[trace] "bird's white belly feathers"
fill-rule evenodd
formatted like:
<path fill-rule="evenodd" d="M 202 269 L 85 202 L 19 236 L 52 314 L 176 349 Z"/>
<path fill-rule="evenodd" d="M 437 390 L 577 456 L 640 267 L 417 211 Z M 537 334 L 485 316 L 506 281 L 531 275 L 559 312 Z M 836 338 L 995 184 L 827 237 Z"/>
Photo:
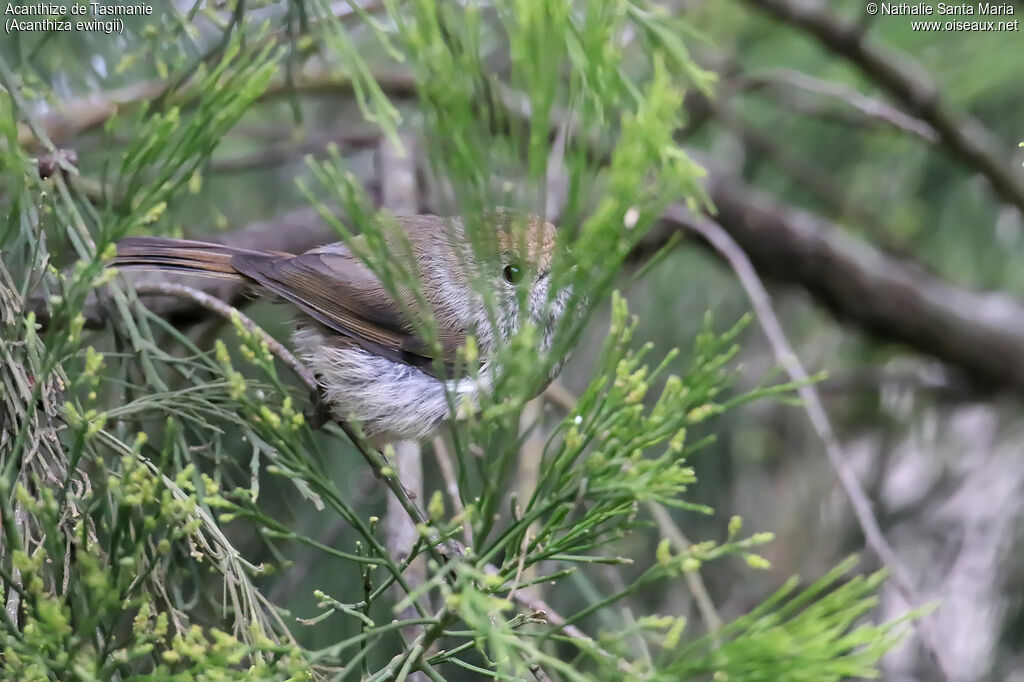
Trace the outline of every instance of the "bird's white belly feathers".
<path fill-rule="evenodd" d="M 430 435 L 451 415 L 445 386 L 451 393 L 456 409 L 465 396 L 475 403 L 479 388 L 476 381 L 470 378 L 442 381 L 408 365 L 392 361 L 357 347 L 333 342 L 317 329 L 305 327 L 296 331 L 293 338 L 302 358 L 308 366 L 314 369 L 326 400 L 335 418 L 359 423 L 367 437 L 378 444 L 403 440 L 420 440 Z"/>

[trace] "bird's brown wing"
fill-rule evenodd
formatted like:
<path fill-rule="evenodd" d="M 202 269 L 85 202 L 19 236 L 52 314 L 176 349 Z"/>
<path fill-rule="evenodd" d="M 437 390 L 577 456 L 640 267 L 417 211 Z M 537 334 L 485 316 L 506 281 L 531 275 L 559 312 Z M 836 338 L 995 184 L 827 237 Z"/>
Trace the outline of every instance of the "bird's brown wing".
<path fill-rule="evenodd" d="M 232 257 L 231 264 L 236 270 L 255 281 L 271 292 L 294 304 L 315 320 L 351 340 L 360 347 L 394 361 L 412 365 L 433 376 L 439 376 L 430 345 L 417 335 L 400 308 L 373 272 L 342 244 L 333 244 L 295 256 L 278 256 L 243 252 Z M 467 329 L 441 328 L 439 332 L 442 340 L 441 362 L 445 377 L 453 376 L 457 349 L 466 341 Z"/>

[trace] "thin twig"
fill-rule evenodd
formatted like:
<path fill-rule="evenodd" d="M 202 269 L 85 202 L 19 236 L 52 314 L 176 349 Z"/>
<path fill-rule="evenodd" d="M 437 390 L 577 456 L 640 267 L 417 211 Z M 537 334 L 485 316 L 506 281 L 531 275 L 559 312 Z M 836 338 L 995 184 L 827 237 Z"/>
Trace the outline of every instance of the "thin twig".
<path fill-rule="evenodd" d="M 540 425 L 543 414 L 543 398 L 537 398 L 527 403 L 523 410 L 520 420 L 522 430 L 529 430 L 524 439 L 519 453 L 517 479 L 517 494 L 519 500 L 529 499 L 538 485 L 545 441 Z M 519 560 L 517 570 L 510 589 L 509 599 L 514 597 L 524 577 L 528 580 L 537 572 L 535 566 L 525 567 L 526 550 L 535 533 L 537 526 L 536 522 L 528 527 L 521 540 Z M 532 590 L 539 596 L 541 592 L 536 584 Z"/>
<path fill-rule="evenodd" d="M 635 675 L 635 671 L 628 661 L 607 651 L 594 640 L 575 625 L 567 624 L 566 619 L 557 612 L 543 599 L 526 594 L 521 591 L 514 596 L 514 602 L 528 609 L 532 612 L 531 618 L 544 620 L 570 639 L 576 640 L 580 649 L 594 652 L 611 660 L 618 660 L 617 666 L 619 671 L 626 674 Z M 485 567 L 486 573 L 498 573 L 497 568 L 489 564 Z"/>
<path fill-rule="evenodd" d="M 230 306 L 198 290 L 179 285 L 162 285 L 152 284 L 145 287 L 148 292 L 189 297 L 197 304 L 229 319 L 237 319 L 249 331 L 267 343 L 271 351 L 288 366 L 293 369 L 315 396 L 319 388 L 314 377 L 290 352 L 249 318 Z M 512 601 L 532 612 L 536 618 L 542 618 L 570 639 L 577 640 L 582 648 L 611 659 L 618 658 L 603 648 L 594 640 L 576 626 L 566 623 L 566 619 L 543 600 L 520 591 L 512 597 Z M 427 526 L 427 518 L 412 500 L 396 476 L 381 476 L 415 524 Z M 367 448 L 362 438 L 344 421 L 335 422 L 352 441 L 379 475 L 385 464 L 380 454 Z M 454 541 L 442 542 L 436 535 L 426 542 L 436 559 L 443 560 L 445 556 L 461 556 L 465 554 L 465 547 Z M 628 662 L 619 660 L 619 670 L 625 673 L 634 672 Z M 487 573 L 498 574 L 498 568 L 489 563 L 483 568 Z"/>
<path fill-rule="evenodd" d="M 931 143 L 938 142 L 938 135 L 931 126 L 917 118 L 910 116 L 885 102 L 865 95 L 853 88 L 841 83 L 815 78 L 793 69 L 777 68 L 746 76 L 744 80 L 751 83 L 781 84 L 809 92 L 840 100 L 867 117 L 880 121 L 897 129 L 921 138 Z"/>
<path fill-rule="evenodd" d="M 225 158 L 214 158 L 210 161 L 209 170 L 214 173 L 228 174 L 276 167 L 291 163 L 299 163 L 309 155 L 316 156 L 322 155 L 333 145 L 337 147 L 341 153 L 348 153 L 358 149 L 376 146 L 380 138 L 379 131 L 365 127 L 347 127 L 341 130 L 311 135 L 308 139 L 275 142 L 252 152 Z"/>
<path fill-rule="evenodd" d="M 320 389 L 313 373 L 294 357 L 283 345 L 241 312 L 216 298 L 196 289 L 182 285 L 166 283 L 147 283 L 137 285 L 136 292 L 188 297 L 196 304 L 230 320 L 238 319 L 245 329 L 267 343 L 268 349 L 297 374 L 313 396 L 319 396 Z M 367 461 L 376 475 L 384 480 L 386 484 L 415 524 L 430 528 L 426 514 L 414 503 L 408 491 L 393 473 L 385 473 L 389 468 L 383 455 L 367 445 L 362 437 L 346 422 L 338 420 L 332 422 L 341 429 Z M 457 544 L 443 541 L 434 530 L 426 546 L 436 561 L 443 562 L 448 558 L 462 554 Z"/>
<path fill-rule="evenodd" d="M 404 561 L 413 551 L 419 538 L 417 528 L 396 497 L 392 495 L 387 498 L 385 523 L 386 545 L 390 554 L 398 561 Z M 397 478 L 410 489 L 412 495 L 423 497 L 423 472 L 420 445 L 413 441 L 402 441 L 394 445 L 394 466 Z M 422 554 L 409 561 L 404 571 L 408 587 L 415 591 L 427 582 L 427 568 Z M 425 627 L 421 625 L 407 625 L 399 631 L 407 644 L 418 639 Z M 413 619 L 418 615 L 415 607 L 410 603 L 396 615 L 401 620 Z M 413 671 L 408 678 L 412 682 L 426 682 L 425 674 Z M 429 596 L 424 594 L 424 599 L 429 606 Z"/>
<path fill-rule="evenodd" d="M 466 514 L 465 509 L 462 503 L 455 469 L 446 445 L 442 437 L 436 436 L 432 442 L 434 453 L 446 485 L 446 490 L 452 505 L 455 517 L 462 518 L 464 539 L 467 547 L 474 547 L 472 525 Z"/>
<path fill-rule="evenodd" d="M 555 380 L 545 390 L 543 394 L 545 398 L 553 404 L 559 407 L 567 413 L 571 413 L 575 409 L 577 401 L 577 396 L 560 382 L 561 381 Z"/>
<path fill-rule="evenodd" d="M 237 319 L 246 331 L 259 337 L 262 342 L 266 343 L 270 351 L 292 370 L 311 391 L 315 392 L 319 389 L 314 375 L 278 341 L 240 311 L 219 299 L 195 288 L 168 282 L 145 282 L 134 285 L 135 292 L 142 294 L 158 294 L 185 297 L 230 321 Z"/>
<path fill-rule="evenodd" d="M 17 566 L 12 564 L 10 578 L 12 582 L 5 607 L 7 617 L 11 623 L 18 624 L 21 605 L 21 591 L 23 586 L 21 572 Z M 14 507 L 14 524 L 21 536 L 24 537 L 25 527 L 25 520 L 23 507 L 20 501 L 16 501 Z"/>
<path fill-rule="evenodd" d="M 889 570 L 895 587 L 909 607 L 914 608 L 922 605 L 904 568 L 886 539 L 871 508 L 871 503 L 856 476 L 828 418 L 817 390 L 810 382 L 810 377 L 790 344 L 772 307 L 769 295 L 746 254 L 725 230 L 714 221 L 700 216 L 684 215 L 685 209 L 675 207 L 668 209 L 675 219 L 699 234 L 728 262 L 746 293 L 759 323 L 778 361 L 792 380 L 798 385 L 797 390 L 814 431 L 822 442 L 829 460 L 850 503 L 867 544 Z M 933 657 L 944 679 L 949 679 L 949 666 L 944 663 L 942 650 L 935 638 L 928 619 L 918 619 L 913 622 L 925 647 Z"/>
<path fill-rule="evenodd" d="M 713 602 L 699 571 L 686 571 L 685 579 L 709 632 L 718 631 L 724 623 Z M 692 544 L 664 508 L 657 504 L 652 503 L 647 506 L 662 531 L 679 551 L 686 551 Z M 576 409 L 577 397 L 560 382 L 553 382 L 544 392 L 543 397 L 569 413 Z"/>
<path fill-rule="evenodd" d="M 303 551 L 305 558 L 296 560 L 293 569 L 287 573 L 284 579 L 276 583 L 268 596 L 268 601 L 277 604 L 285 603 L 299 587 L 305 584 L 311 572 L 317 565 L 313 555 L 318 549 L 309 548 Z M 349 528 L 348 522 L 341 518 L 336 518 L 316 540 L 317 544 L 327 546 L 332 546 L 340 540 L 345 530 Z"/>
<path fill-rule="evenodd" d="M 551 679 L 541 667 L 539 664 L 530 664 L 529 669 L 535 678 L 539 682 L 551 682 Z"/>
<path fill-rule="evenodd" d="M 698 570 L 684 571 L 684 576 L 709 633 L 713 634 L 724 626 L 724 621 L 718 612 L 712 600 L 705 584 Z M 692 544 L 664 507 L 655 503 L 649 503 L 648 508 L 662 532 L 666 535 L 679 552 L 686 552 Z"/>

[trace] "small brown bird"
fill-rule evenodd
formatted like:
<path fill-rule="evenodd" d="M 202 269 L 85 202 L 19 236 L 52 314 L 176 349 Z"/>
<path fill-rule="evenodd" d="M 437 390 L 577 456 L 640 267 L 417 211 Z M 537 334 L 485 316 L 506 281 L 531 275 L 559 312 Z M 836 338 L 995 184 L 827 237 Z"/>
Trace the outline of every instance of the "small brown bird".
<path fill-rule="evenodd" d="M 508 213 L 495 213 L 495 256 L 478 258 L 470 246 L 461 219 L 423 215 L 395 218 L 408 240 L 424 296 L 437 323 L 443 366 L 450 369 L 456 364 L 456 352 L 471 334 L 475 335 L 480 357 L 479 379 L 440 376 L 430 345 L 418 336 L 404 311 L 418 309 L 412 292 L 403 289 L 396 302 L 375 274 L 342 243 L 332 243 L 297 255 L 249 250 L 197 241 L 152 237 L 128 237 L 118 242 L 115 266 L 152 268 L 241 280 L 253 285 L 255 290 L 292 303 L 300 312 L 293 339 L 299 353 L 317 377 L 327 404 L 337 419 L 358 421 L 374 443 L 426 438 L 450 416 L 446 390 L 453 393 L 458 404 L 462 395 L 474 403 L 479 391 L 488 389 L 492 377 L 491 356 L 497 347 L 520 329 L 520 307 L 515 289 L 524 275 L 530 277 L 524 313 L 541 331 L 541 351 L 550 349 L 555 324 L 565 311 L 569 290 L 549 296 L 552 257 L 555 245 L 555 226 L 534 217 L 528 219 L 524 238 L 515 238 Z M 497 317 L 492 324 L 482 297 L 471 281 L 493 293 Z M 560 370 L 558 363 L 549 380 Z"/>

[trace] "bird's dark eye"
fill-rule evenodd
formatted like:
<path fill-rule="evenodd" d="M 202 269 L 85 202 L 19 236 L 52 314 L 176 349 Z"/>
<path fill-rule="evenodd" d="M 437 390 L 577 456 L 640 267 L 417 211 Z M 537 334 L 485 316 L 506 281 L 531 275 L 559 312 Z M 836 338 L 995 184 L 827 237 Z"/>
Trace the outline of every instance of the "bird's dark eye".
<path fill-rule="evenodd" d="M 503 276 L 506 282 L 511 284 L 515 284 L 519 282 L 521 278 L 521 272 L 520 268 L 511 264 L 507 264 L 503 270 Z"/>

